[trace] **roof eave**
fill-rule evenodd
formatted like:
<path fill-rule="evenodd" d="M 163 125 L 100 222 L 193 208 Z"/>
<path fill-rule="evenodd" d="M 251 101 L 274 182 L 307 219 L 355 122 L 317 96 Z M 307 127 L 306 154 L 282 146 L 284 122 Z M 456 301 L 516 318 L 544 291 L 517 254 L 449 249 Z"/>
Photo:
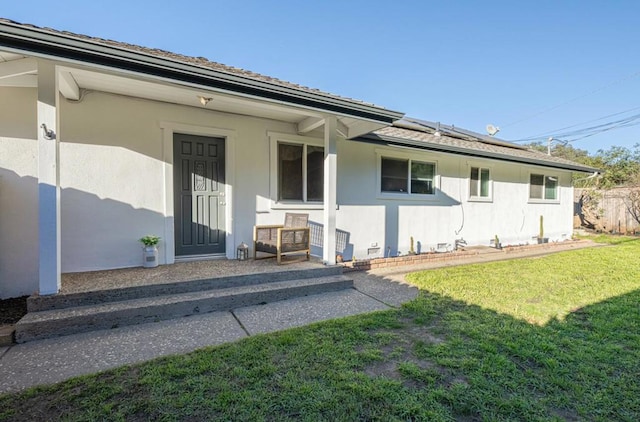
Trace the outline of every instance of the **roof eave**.
<path fill-rule="evenodd" d="M 474 150 L 454 146 L 431 143 L 427 141 L 418 141 L 375 134 L 370 134 L 354 139 L 356 141 L 384 144 L 392 146 L 396 145 L 439 152 L 450 153 L 460 155 L 492 159 L 511 162 L 541 166 L 551 168 L 588 173 L 600 172 L 599 169 L 594 168 L 577 164 L 559 163 L 551 161 L 522 157 L 516 157 L 511 155 Z"/>
<path fill-rule="evenodd" d="M 63 34 L 53 33 L 43 29 L 27 27 L 19 24 L 0 22 L 0 46 L 21 52 L 34 54 L 39 56 L 80 62 L 155 76 L 188 83 L 201 85 L 220 90 L 293 104 L 305 107 L 368 120 L 388 124 L 402 117 L 403 113 L 371 105 L 330 96 L 320 92 L 316 93 L 292 88 L 179 61 L 108 45 Z"/>

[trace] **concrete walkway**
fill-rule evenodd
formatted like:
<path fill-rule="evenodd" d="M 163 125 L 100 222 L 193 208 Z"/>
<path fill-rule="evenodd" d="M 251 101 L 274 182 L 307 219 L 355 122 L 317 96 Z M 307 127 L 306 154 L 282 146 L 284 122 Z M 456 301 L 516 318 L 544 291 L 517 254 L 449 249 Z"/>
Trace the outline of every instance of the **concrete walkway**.
<path fill-rule="evenodd" d="M 418 266 L 395 267 L 388 269 L 348 273 L 354 280 L 355 289 L 351 289 L 236 309 L 230 312 L 221 312 L 187 317 L 179 319 L 79 334 L 37 341 L 0 348 L 0 393 L 18 391 L 32 386 L 56 383 L 75 376 L 94 373 L 123 365 L 141 362 L 163 356 L 187 353 L 203 347 L 227 343 L 255 334 L 272 332 L 320 321 L 375 311 L 392 309 L 416 297 L 419 290 L 404 283 L 404 276 L 410 272 L 438 267 L 544 255 L 565 250 L 596 246 L 590 242 L 577 242 L 542 250 L 525 250 L 508 254 L 502 253 L 481 254 L 454 261 L 426 263 Z"/>
<path fill-rule="evenodd" d="M 219 312 L 139 325 L 130 326 L 36 341 L 0 348 L 0 394 L 24 389 L 32 386 L 56 383 L 75 376 L 94 373 L 123 365 L 141 362 L 163 356 L 187 353 L 203 347 L 232 342 L 251 335 L 272 332 L 325 320 L 382 310 L 388 310 L 414 298 L 417 294 L 417 289 L 408 285 L 385 281 L 381 278 L 364 274 L 352 274 L 357 288 L 236 309 L 230 312 Z"/>

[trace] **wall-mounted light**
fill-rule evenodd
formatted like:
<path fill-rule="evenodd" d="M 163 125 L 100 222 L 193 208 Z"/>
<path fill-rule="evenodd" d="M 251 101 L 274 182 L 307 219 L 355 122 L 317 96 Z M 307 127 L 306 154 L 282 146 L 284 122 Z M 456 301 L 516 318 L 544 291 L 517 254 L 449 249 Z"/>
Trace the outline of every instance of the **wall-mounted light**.
<path fill-rule="evenodd" d="M 210 97 L 198 96 L 198 98 L 200 102 L 203 106 L 206 106 L 209 102 L 213 100 L 214 99 Z"/>
<path fill-rule="evenodd" d="M 45 139 L 49 140 L 53 140 L 56 138 L 56 134 L 55 133 L 52 129 L 48 129 L 45 123 L 43 123 L 42 122 L 41 127 L 43 130 L 43 135 Z"/>

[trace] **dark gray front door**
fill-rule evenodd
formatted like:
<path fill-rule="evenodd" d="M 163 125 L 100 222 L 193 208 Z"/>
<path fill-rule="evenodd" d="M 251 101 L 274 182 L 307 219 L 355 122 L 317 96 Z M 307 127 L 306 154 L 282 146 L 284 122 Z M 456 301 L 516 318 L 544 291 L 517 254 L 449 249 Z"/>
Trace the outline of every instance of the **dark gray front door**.
<path fill-rule="evenodd" d="M 176 256 L 225 253 L 225 182 L 224 139 L 182 134 L 174 134 L 174 202 L 175 252 Z"/>

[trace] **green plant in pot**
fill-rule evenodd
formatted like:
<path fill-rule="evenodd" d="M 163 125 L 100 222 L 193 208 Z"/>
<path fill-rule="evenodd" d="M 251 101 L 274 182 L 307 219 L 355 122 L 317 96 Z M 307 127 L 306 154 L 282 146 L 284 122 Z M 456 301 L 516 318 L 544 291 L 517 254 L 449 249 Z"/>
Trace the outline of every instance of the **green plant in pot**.
<path fill-rule="evenodd" d="M 539 244 L 544 243 L 548 243 L 548 238 L 545 238 L 544 235 L 544 219 L 542 215 L 540 215 L 539 232 L 538 238 L 538 242 Z"/>
<path fill-rule="evenodd" d="M 138 240 L 144 245 L 143 250 L 143 267 L 148 268 L 153 268 L 158 266 L 158 251 L 157 247 L 161 238 L 159 236 L 151 235 L 146 235 Z"/>
<path fill-rule="evenodd" d="M 159 236 L 151 235 L 147 235 L 143 237 L 138 240 L 146 247 L 156 247 L 158 244 L 161 238 Z"/>

